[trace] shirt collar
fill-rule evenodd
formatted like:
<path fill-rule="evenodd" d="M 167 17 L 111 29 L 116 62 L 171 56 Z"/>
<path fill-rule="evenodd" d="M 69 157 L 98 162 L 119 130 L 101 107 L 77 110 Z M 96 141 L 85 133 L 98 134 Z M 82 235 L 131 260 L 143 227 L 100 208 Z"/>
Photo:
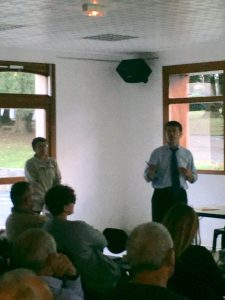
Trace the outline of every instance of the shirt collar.
<path fill-rule="evenodd" d="M 171 146 L 169 144 L 165 144 L 166 147 L 170 149 L 171 149 Z M 180 149 L 181 147 L 182 146 L 178 145 L 174 148 Z"/>

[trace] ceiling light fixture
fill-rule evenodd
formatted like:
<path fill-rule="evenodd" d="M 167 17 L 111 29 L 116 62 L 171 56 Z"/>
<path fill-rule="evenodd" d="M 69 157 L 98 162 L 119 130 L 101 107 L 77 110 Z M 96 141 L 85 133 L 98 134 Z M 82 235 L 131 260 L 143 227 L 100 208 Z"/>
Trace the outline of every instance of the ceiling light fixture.
<path fill-rule="evenodd" d="M 101 17 L 105 15 L 104 8 L 105 6 L 99 3 L 98 1 L 94 0 L 93 1 L 83 2 L 82 6 L 82 10 L 85 15 L 87 16 L 94 17 Z"/>

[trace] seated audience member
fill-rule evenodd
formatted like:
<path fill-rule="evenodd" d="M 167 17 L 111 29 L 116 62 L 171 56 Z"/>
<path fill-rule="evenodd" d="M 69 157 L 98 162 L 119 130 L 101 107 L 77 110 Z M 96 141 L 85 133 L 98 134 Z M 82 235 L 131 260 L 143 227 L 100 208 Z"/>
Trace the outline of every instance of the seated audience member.
<path fill-rule="evenodd" d="M 145 223 L 138 226 L 132 231 L 128 239 L 127 248 L 127 259 L 131 267 L 131 282 L 125 284 L 118 287 L 113 293 L 111 299 L 120 300 L 142 300 L 146 299 L 161 300 L 180 300 L 188 299 L 171 292 L 166 287 L 168 279 L 172 274 L 174 267 L 174 259 L 173 242 L 167 229 L 161 224 L 153 222 L 149 223 Z"/>
<path fill-rule="evenodd" d="M 67 220 L 67 217 L 74 213 L 74 205 L 76 201 L 76 197 L 74 191 L 71 187 L 63 185 L 59 185 L 52 188 L 46 193 L 45 200 L 46 207 L 54 217 L 45 224 L 45 228 L 52 234 L 56 241 L 58 249 L 61 252 L 67 254 L 80 273 L 85 287 L 86 287 L 88 292 L 94 293 L 94 291 L 102 292 L 106 292 L 115 286 L 121 275 L 119 266 L 112 260 L 103 254 L 103 249 L 107 246 L 107 242 L 103 234 L 88 224 L 83 221 L 73 221 Z"/>
<path fill-rule="evenodd" d="M 9 264 L 10 254 L 11 244 L 8 240 L 5 235 L 5 229 L 4 232 L 0 234 L 0 275 L 8 271 L 9 269 Z"/>
<path fill-rule="evenodd" d="M 193 240 L 195 239 L 199 228 L 198 217 L 194 210 L 190 206 L 179 204 L 170 209 L 164 219 L 163 223 L 169 231 L 173 240 L 176 259 L 175 271 L 168 283 L 168 287 L 178 293 L 188 297 L 193 300 L 197 300 L 201 299 L 208 300 L 216 300 L 223 299 L 223 295 L 225 295 L 225 281 L 210 252 L 206 248 L 199 245 L 192 245 Z"/>
<path fill-rule="evenodd" d="M 32 272 L 32 271 L 24 269 L 18 269 L 7 272 L 0 278 L 0 299 L 5 300 L 44 300 L 54 300 L 53 296 L 47 284 Z"/>
<path fill-rule="evenodd" d="M 66 255 L 57 253 L 55 240 L 48 232 L 42 229 L 32 228 L 23 233 L 13 242 L 11 254 L 12 268 L 24 268 L 32 270 L 44 280 L 48 284 L 54 295 L 55 299 L 66 300 L 83 300 L 83 291 L 81 285 L 80 277 L 77 278 L 77 272 L 72 263 Z"/>
<path fill-rule="evenodd" d="M 22 181 L 16 183 L 11 187 L 10 196 L 11 200 L 13 204 L 12 213 L 8 217 L 6 221 L 6 236 L 9 241 L 13 241 L 16 237 L 29 228 L 36 227 L 42 227 L 45 221 L 46 221 L 46 217 L 44 216 L 37 215 L 33 212 L 33 208 L 34 202 L 33 202 L 31 189 L 29 182 Z"/>

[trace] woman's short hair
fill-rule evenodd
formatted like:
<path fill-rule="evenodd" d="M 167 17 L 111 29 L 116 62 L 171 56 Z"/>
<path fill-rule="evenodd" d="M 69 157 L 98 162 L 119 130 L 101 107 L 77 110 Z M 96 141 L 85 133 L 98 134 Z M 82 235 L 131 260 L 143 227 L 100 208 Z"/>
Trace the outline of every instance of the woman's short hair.
<path fill-rule="evenodd" d="M 164 224 L 169 231 L 172 237 L 174 243 L 174 247 L 176 258 L 180 258 L 179 257 L 187 247 L 191 245 L 198 232 L 199 226 L 198 216 L 197 215 L 193 208 L 187 205 L 183 204 L 177 204 L 170 209 L 164 218 L 162 223 Z"/>
<path fill-rule="evenodd" d="M 66 185 L 61 185 L 61 184 L 53 187 L 48 190 L 45 196 L 45 203 L 47 207 L 47 208 L 53 216 L 56 216 L 60 214 L 64 211 L 64 206 L 76 202 L 76 196 L 74 190 L 70 187 Z"/>
<path fill-rule="evenodd" d="M 41 137 L 37 137 L 33 139 L 32 142 L 32 147 L 35 152 L 35 149 L 37 145 L 37 144 L 47 142 L 47 140 L 45 138 Z"/>

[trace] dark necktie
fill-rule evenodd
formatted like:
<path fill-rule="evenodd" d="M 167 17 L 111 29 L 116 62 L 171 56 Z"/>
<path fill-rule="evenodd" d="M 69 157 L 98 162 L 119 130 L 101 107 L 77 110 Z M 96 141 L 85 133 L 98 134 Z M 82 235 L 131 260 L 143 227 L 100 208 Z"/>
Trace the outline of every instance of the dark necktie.
<path fill-rule="evenodd" d="M 180 149 L 176 148 L 174 149 L 170 148 L 172 152 L 171 159 L 171 172 L 172 188 L 174 193 L 177 193 L 175 192 L 179 191 L 180 187 L 179 173 L 178 168 L 178 164 L 176 155 L 176 151 Z"/>

